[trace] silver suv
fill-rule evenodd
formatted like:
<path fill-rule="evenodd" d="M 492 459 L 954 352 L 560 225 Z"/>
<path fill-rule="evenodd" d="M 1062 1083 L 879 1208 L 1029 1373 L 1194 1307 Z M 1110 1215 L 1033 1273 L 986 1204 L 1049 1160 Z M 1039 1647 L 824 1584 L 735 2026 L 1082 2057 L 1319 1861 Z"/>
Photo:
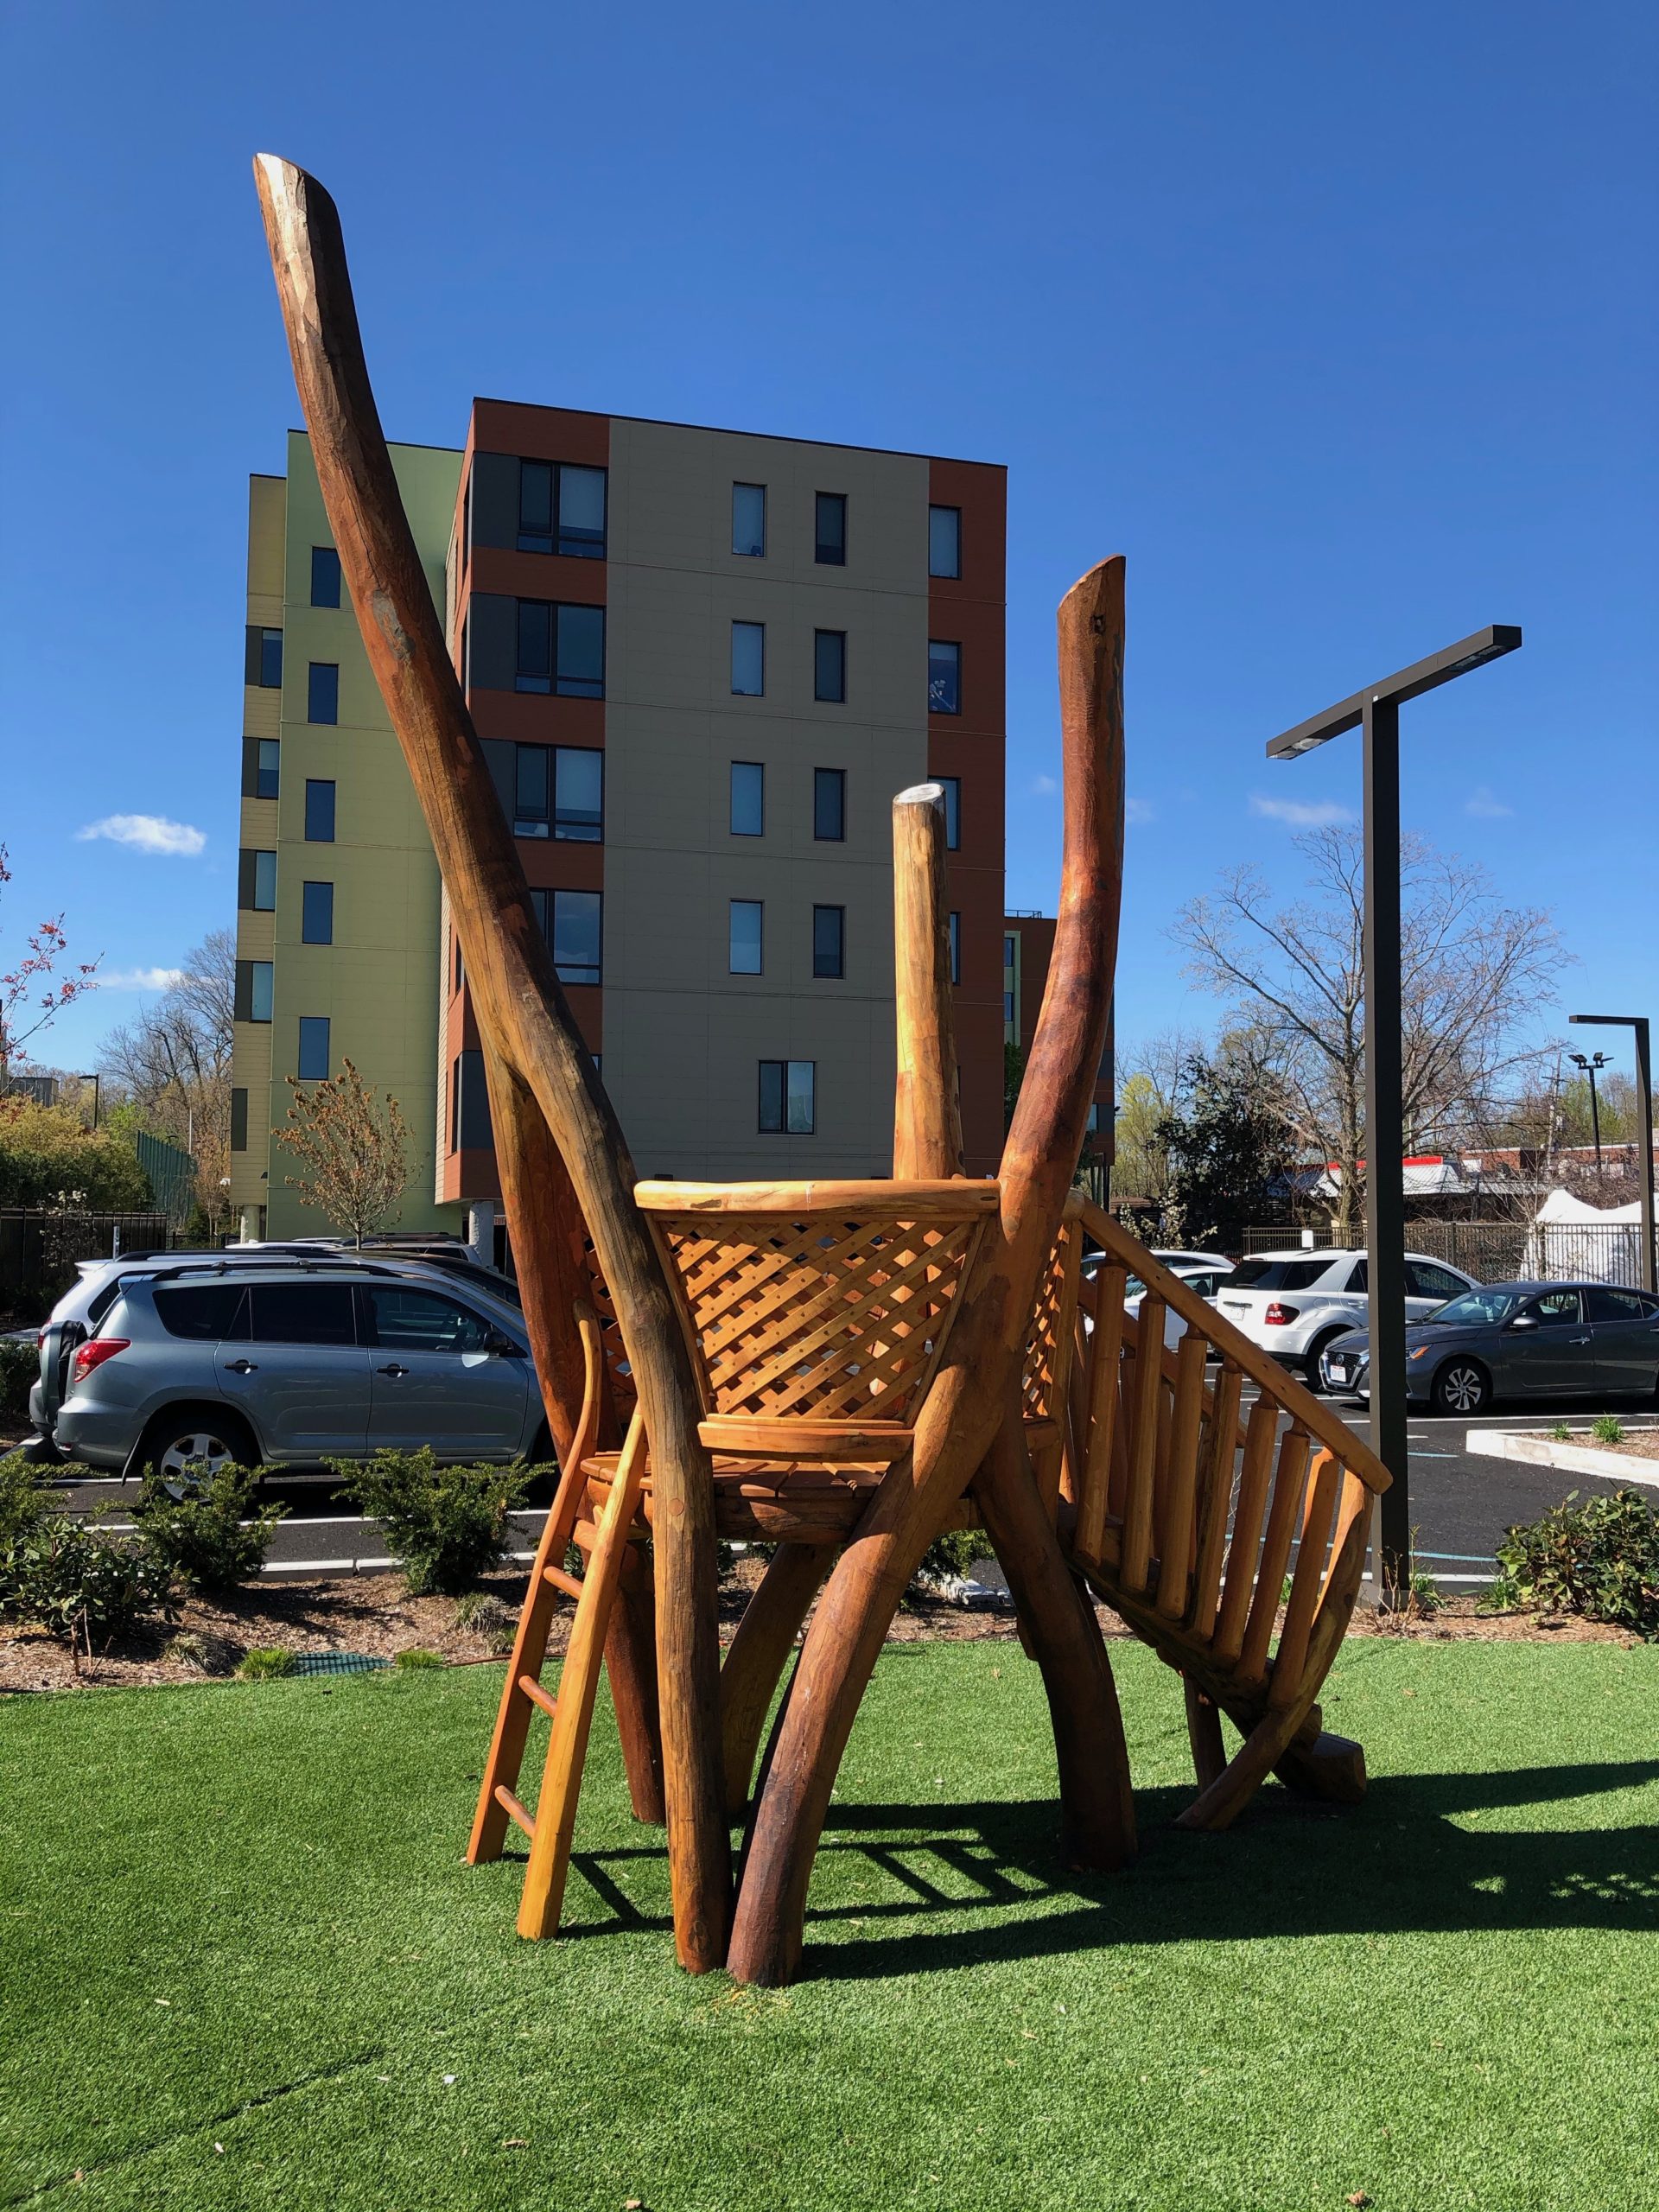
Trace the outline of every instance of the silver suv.
<path fill-rule="evenodd" d="M 414 1261 L 374 1261 L 321 1252 L 302 1259 L 251 1253 L 195 1263 L 154 1260 L 111 1269 L 65 1300 L 41 1336 L 41 1376 L 30 1400 L 37 1427 L 69 1458 L 125 1474 L 152 1464 L 170 1473 L 189 1462 L 301 1465 L 430 1444 L 442 1459 L 501 1461 L 545 1455 L 545 1420 L 520 1312 L 492 1287 L 486 1270 L 461 1272 Z"/>

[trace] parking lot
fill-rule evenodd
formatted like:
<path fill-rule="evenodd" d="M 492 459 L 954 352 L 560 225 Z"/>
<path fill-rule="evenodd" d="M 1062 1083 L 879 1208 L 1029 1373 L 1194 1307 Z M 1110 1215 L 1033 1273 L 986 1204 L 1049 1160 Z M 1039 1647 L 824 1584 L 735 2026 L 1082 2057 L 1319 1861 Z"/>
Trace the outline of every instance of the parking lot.
<path fill-rule="evenodd" d="M 1581 1426 L 1596 1408 L 1565 1402 L 1513 1408 L 1471 1421 L 1414 1418 L 1409 1422 L 1411 1504 L 1423 1568 L 1448 1587 L 1490 1580 L 1496 1547 L 1510 1524 L 1535 1519 L 1573 1489 L 1584 1495 L 1610 1492 L 1618 1485 L 1602 1478 L 1471 1453 L 1465 1441 L 1477 1430 L 1536 1427 L 1562 1418 Z M 289 1574 L 378 1572 L 393 1566 L 377 1525 L 355 1514 L 326 1478 L 296 1475 L 273 1480 L 267 1494 L 290 1508 L 271 1545 L 266 1572 Z M 76 1511 L 104 1511 L 114 1529 L 124 1524 L 123 1500 L 132 1497 L 134 1486 L 112 1480 L 77 1484 L 68 1494 Z M 532 1555 L 544 1516 L 538 1508 L 515 1516 L 522 1540 L 514 1554 L 526 1562 Z M 1361 1437 L 1369 1433 L 1369 1418 L 1359 1408 L 1333 1400 L 1332 1406 Z M 1644 1411 L 1622 1415 L 1628 1426 L 1652 1425 L 1659 1415 Z"/>

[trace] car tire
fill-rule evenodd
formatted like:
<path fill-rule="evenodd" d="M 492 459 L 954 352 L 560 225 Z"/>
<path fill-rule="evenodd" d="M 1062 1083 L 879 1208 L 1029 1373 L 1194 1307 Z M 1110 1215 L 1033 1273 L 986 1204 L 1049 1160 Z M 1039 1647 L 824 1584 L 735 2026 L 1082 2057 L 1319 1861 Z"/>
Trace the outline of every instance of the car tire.
<path fill-rule="evenodd" d="M 1327 1329 L 1320 1333 L 1310 1346 L 1305 1357 L 1305 1370 L 1307 1388 L 1315 1395 L 1322 1395 L 1325 1388 L 1319 1370 L 1319 1363 L 1330 1345 L 1339 1337 L 1349 1332 L 1346 1327 Z"/>
<path fill-rule="evenodd" d="M 1490 1375 L 1477 1360 L 1455 1354 L 1437 1372 L 1431 1385 L 1430 1402 L 1434 1412 L 1445 1417 L 1469 1418 L 1488 1410 L 1492 1396 Z"/>
<path fill-rule="evenodd" d="M 132 1470 L 141 1475 L 153 1469 L 161 1474 L 179 1473 L 188 1460 L 204 1459 L 213 1471 L 233 1464 L 250 1469 L 260 1465 L 260 1454 L 252 1431 L 242 1416 L 217 1405 L 186 1403 L 167 1408 L 151 1419 L 133 1456 Z"/>

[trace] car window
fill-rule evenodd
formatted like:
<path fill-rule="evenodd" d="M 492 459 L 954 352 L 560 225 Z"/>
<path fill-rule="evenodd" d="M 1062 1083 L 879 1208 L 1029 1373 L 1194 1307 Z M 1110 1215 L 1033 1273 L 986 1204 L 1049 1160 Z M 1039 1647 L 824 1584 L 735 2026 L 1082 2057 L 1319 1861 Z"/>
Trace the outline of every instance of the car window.
<path fill-rule="evenodd" d="M 424 1291 L 398 1287 L 372 1286 L 367 1292 L 378 1346 L 407 1351 L 459 1354 L 482 1351 L 492 1332 L 479 1316 L 447 1298 Z"/>
<path fill-rule="evenodd" d="M 1638 1322 L 1653 1318 L 1659 1310 L 1659 1301 L 1640 1292 L 1605 1287 L 1592 1287 L 1585 1291 L 1588 1319 L 1592 1322 Z"/>
<path fill-rule="evenodd" d="M 1333 1264 L 1328 1255 L 1307 1259 L 1271 1260 L 1247 1258 L 1240 1262 L 1228 1280 L 1228 1287 L 1236 1289 L 1283 1290 L 1306 1289 L 1318 1281 Z"/>
<path fill-rule="evenodd" d="M 1508 1319 L 1523 1303 L 1522 1294 L 1513 1290 L 1484 1287 L 1461 1293 L 1424 1319 L 1438 1323 L 1464 1326 L 1500 1324 Z"/>
<path fill-rule="evenodd" d="M 1581 1303 L 1580 1293 L 1575 1289 L 1550 1292 L 1533 1300 L 1526 1310 L 1546 1326 L 1562 1326 L 1576 1324 L 1581 1319 Z"/>
<path fill-rule="evenodd" d="M 1438 1300 L 1446 1300 L 1455 1296 L 1466 1287 L 1462 1280 L 1449 1270 L 1433 1262 L 1407 1260 L 1406 1271 L 1410 1294 Z"/>
<path fill-rule="evenodd" d="M 346 1283 L 284 1282 L 251 1285 L 251 1339 L 261 1343 L 350 1346 L 357 1342 L 351 1287 Z"/>
<path fill-rule="evenodd" d="M 1368 1290 L 1368 1260 L 1362 1258 L 1355 1263 L 1344 1287 L 1347 1292 L 1352 1294 L 1365 1294 Z"/>
<path fill-rule="evenodd" d="M 160 1319 L 171 1335 L 197 1341 L 245 1341 L 248 1336 L 246 1287 L 239 1283 L 214 1282 L 155 1290 L 154 1301 Z"/>

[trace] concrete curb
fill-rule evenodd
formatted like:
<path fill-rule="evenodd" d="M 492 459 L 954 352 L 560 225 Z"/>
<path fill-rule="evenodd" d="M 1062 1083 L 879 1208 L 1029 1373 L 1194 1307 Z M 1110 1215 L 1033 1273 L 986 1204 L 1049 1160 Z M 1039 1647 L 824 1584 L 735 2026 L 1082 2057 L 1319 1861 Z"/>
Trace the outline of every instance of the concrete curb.
<path fill-rule="evenodd" d="M 1555 1467 L 1567 1471 L 1599 1476 L 1618 1482 L 1659 1488 L 1659 1462 L 1587 1445 L 1559 1441 L 1538 1433 L 1471 1430 L 1465 1439 L 1467 1452 Z"/>

